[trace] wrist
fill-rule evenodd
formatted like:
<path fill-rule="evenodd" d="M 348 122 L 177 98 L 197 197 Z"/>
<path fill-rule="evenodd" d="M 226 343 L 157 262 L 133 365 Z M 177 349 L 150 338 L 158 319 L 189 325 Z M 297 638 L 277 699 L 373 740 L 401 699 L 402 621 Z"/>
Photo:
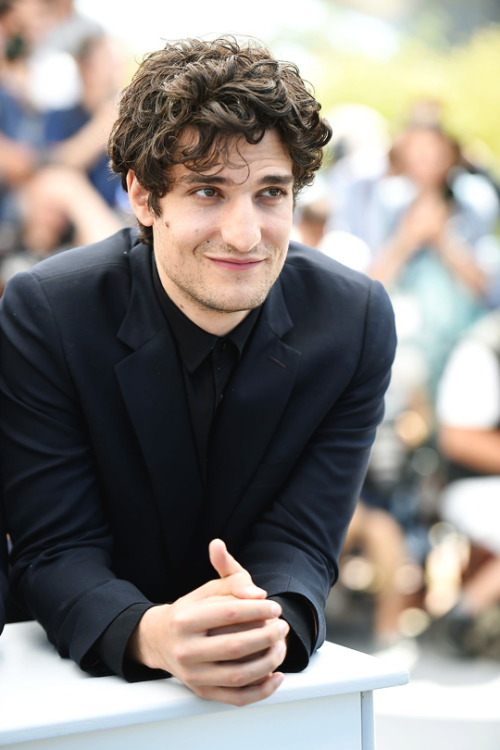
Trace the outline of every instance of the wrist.
<path fill-rule="evenodd" d="M 163 648 L 161 651 L 161 660 L 159 650 L 157 644 L 162 642 L 162 632 L 164 629 L 164 618 L 165 610 L 171 606 L 167 604 L 151 607 L 144 613 L 129 639 L 126 649 L 126 657 L 134 661 L 144 665 L 152 669 L 165 669 Z"/>

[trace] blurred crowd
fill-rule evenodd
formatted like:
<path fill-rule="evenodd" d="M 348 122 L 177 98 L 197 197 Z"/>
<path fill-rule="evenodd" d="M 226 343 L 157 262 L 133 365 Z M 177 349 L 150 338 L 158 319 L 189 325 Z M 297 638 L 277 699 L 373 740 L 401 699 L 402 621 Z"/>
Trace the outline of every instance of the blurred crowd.
<path fill-rule="evenodd" d="M 472 160 L 466 148 L 445 130 L 438 102 L 418 102 L 400 132 L 391 138 L 389 126 L 378 113 L 361 106 L 337 107 L 329 117 L 335 134 L 330 158 L 314 184 L 297 201 L 294 237 L 383 282 L 392 298 L 396 316 L 399 345 L 383 423 L 379 430 L 362 496 L 347 537 L 337 597 L 347 611 L 350 598 L 365 597 L 373 604 L 372 641 L 382 647 L 403 638 L 427 637 L 458 654 L 500 657 L 500 380 L 500 188 L 488 165 Z M 106 143 L 115 115 L 118 92 L 126 81 L 127 58 L 123 48 L 96 23 L 78 13 L 72 0 L 0 0 L 0 290 L 13 274 L 54 253 L 103 238 L 132 221 L 125 192 L 108 167 Z"/>
<path fill-rule="evenodd" d="M 465 144 L 461 144 L 443 128 L 441 107 L 434 101 L 417 102 L 400 131 L 391 138 L 389 126 L 378 113 L 356 104 L 337 107 L 330 115 L 335 137 L 330 163 L 297 205 L 295 237 L 383 282 L 391 297 L 396 315 L 398 348 L 386 404 L 386 415 L 378 433 L 360 503 L 348 533 L 341 572 L 341 585 L 352 594 L 369 596 L 373 604 L 372 638 L 382 648 L 402 638 L 422 638 L 457 655 L 500 657 L 500 242 L 499 238 L 500 188 L 490 167 L 472 159 Z"/>
<path fill-rule="evenodd" d="M 106 141 L 116 113 L 117 95 L 125 80 L 125 57 L 123 49 L 93 21 L 79 14 L 71 0 L 0 0 L 0 282 L 3 287 L 12 274 L 53 253 L 73 245 L 92 242 L 115 231 L 127 221 L 127 202 L 119 181 L 109 172 L 106 152 Z"/>

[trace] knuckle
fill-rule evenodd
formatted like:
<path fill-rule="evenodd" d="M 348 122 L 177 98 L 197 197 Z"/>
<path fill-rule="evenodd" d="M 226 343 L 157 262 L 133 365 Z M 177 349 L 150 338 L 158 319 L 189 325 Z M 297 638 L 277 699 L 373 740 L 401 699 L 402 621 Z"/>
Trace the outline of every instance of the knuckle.
<path fill-rule="evenodd" d="M 237 621 L 239 613 L 238 607 L 235 602 L 231 604 L 227 604 L 225 608 L 225 617 L 228 622 L 233 622 Z"/>
<path fill-rule="evenodd" d="M 273 625 L 271 625 L 264 630 L 266 631 L 262 631 L 261 638 L 262 649 L 265 650 L 269 649 L 276 645 L 280 640 L 284 640 L 279 630 Z"/>
<path fill-rule="evenodd" d="M 186 615 L 182 612 L 177 612 L 172 615 L 171 625 L 173 632 L 177 634 L 181 633 L 186 630 L 187 620 Z"/>
<path fill-rule="evenodd" d="M 245 686 L 248 681 L 245 671 L 239 667 L 235 667 L 231 672 L 229 676 L 228 682 L 230 687 L 236 688 Z"/>
<path fill-rule="evenodd" d="M 251 582 L 251 578 L 250 574 L 246 571 L 242 570 L 234 574 L 234 578 L 239 582 L 246 584 L 249 582 Z"/>
<path fill-rule="evenodd" d="M 274 633 L 269 633 L 266 638 L 263 644 L 263 650 L 265 650 L 269 653 L 272 648 L 277 644 L 278 640 L 275 635 Z"/>
<path fill-rule="evenodd" d="M 273 669 L 278 667 L 282 664 L 285 659 L 287 651 L 286 646 L 282 641 L 274 652 Z"/>
<path fill-rule="evenodd" d="M 244 654 L 243 645 L 239 641 L 232 639 L 227 645 L 225 649 L 228 662 L 229 661 L 234 661 L 241 658 L 246 654 Z"/>
<path fill-rule="evenodd" d="M 248 702 L 248 698 L 244 692 L 240 691 L 241 692 L 237 692 L 232 696 L 231 701 L 232 704 L 238 707 L 242 707 L 246 705 L 249 701 Z"/>
<path fill-rule="evenodd" d="M 252 582 L 251 578 L 249 574 L 245 572 L 234 573 L 231 579 L 231 591 L 237 591 L 244 587 L 249 586 Z"/>
<path fill-rule="evenodd" d="M 188 660 L 188 654 L 185 648 L 180 644 L 178 644 L 172 647 L 172 655 L 174 659 L 180 666 L 184 666 Z"/>

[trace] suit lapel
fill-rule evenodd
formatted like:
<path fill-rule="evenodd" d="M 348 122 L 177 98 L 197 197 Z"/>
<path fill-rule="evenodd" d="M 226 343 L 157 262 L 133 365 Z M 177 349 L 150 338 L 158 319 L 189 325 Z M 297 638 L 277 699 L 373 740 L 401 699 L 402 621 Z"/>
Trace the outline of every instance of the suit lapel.
<path fill-rule="evenodd" d="M 131 252 L 132 288 L 129 308 L 117 336 L 133 351 L 115 367 L 122 394 L 146 464 L 162 522 L 167 554 L 174 565 L 182 562 L 199 516 L 205 492 L 198 466 L 196 447 L 189 414 L 181 368 L 172 335 L 155 296 L 148 253 L 140 245 Z M 292 326 L 279 279 L 270 294 L 238 368 L 227 389 L 223 405 L 212 435 L 210 460 L 211 466 L 206 519 L 211 530 L 219 534 L 241 500 L 266 450 L 288 401 L 294 384 L 301 353 L 283 342 L 282 337 Z"/>
<path fill-rule="evenodd" d="M 226 391 L 223 406 L 213 433 L 211 458 L 210 493 L 211 510 L 209 522 L 214 531 L 220 533 L 250 483 L 255 470 L 264 458 L 267 448 L 291 394 L 301 356 L 300 352 L 285 344 L 281 338 L 292 326 L 279 281 L 273 288 L 240 364 Z"/>
<path fill-rule="evenodd" d="M 116 373 L 127 410 L 135 430 L 143 457 L 147 467 L 163 527 L 167 553 L 173 563 L 179 563 L 186 553 L 187 542 L 190 538 L 199 513 L 203 491 L 181 369 L 172 336 L 155 296 L 152 280 L 150 263 L 144 263 L 144 249 L 140 246 L 132 251 L 131 258 L 133 283 L 130 305 L 117 336 L 134 351 L 116 366 Z"/>

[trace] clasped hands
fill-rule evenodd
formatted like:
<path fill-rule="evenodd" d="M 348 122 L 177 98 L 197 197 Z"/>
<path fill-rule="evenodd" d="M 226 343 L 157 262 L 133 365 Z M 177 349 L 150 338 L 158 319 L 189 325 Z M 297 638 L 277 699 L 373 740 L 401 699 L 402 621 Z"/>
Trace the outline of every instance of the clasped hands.
<path fill-rule="evenodd" d="M 286 639 L 289 629 L 288 623 L 280 618 L 281 608 L 279 604 L 266 599 L 266 592 L 254 585 L 250 575 L 229 553 L 221 540 L 215 539 L 209 545 L 210 561 L 220 577 L 210 581 L 172 603 L 153 607 L 145 612 L 131 638 L 128 647 L 129 656 L 151 668 L 162 669 L 177 677 L 198 696 L 240 706 L 261 700 L 271 695 L 283 681 L 283 674 L 275 671 L 284 660 L 286 653 Z"/>

